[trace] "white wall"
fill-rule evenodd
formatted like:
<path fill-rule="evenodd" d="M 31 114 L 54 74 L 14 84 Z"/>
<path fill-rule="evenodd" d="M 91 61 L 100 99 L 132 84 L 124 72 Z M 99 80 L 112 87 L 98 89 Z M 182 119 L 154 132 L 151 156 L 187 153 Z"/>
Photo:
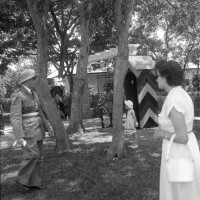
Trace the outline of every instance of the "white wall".
<path fill-rule="evenodd" d="M 92 73 L 88 74 L 88 84 L 94 86 L 93 91 L 92 89 L 92 93 L 103 92 L 104 92 L 104 87 L 103 87 L 105 83 L 113 82 L 112 81 L 112 77 L 110 77 L 110 75 L 106 73 Z"/>

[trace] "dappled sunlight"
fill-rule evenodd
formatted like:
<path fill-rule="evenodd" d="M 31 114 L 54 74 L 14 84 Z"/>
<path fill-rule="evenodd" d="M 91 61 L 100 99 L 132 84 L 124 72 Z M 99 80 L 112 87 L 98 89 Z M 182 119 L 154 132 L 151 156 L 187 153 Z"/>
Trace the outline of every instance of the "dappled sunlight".
<path fill-rule="evenodd" d="M 146 162 L 146 158 L 139 154 L 138 154 L 134 156 L 138 158 L 137 159 L 140 166 L 141 164 L 141 168 L 142 167 L 148 168 L 150 165 Z"/>
<path fill-rule="evenodd" d="M 117 171 L 108 171 L 103 174 L 102 177 L 105 183 L 106 183 L 110 184 L 114 186 L 115 185 L 116 187 L 116 184 L 125 184 L 125 185 L 129 183 L 129 182 L 134 180 L 134 176 L 135 178 L 137 174 L 135 171 L 136 170 L 134 170 L 130 168 L 131 169 L 122 170 L 115 172 Z"/>
<path fill-rule="evenodd" d="M 130 171 L 128 172 L 127 173 L 125 177 L 131 177 L 136 175 L 136 173 Z"/>
<path fill-rule="evenodd" d="M 154 157 L 160 157 L 162 155 L 158 153 L 151 153 L 153 154 L 148 154 Z"/>
<path fill-rule="evenodd" d="M 77 147 L 79 148 L 74 148 L 71 150 L 68 151 L 71 153 L 76 153 L 84 151 L 80 148 L 82 147 Z M 75 143 L 74 142 L 74 144 L 75 144 Z M 77 145 L 77 144 L 76 143 L 76 145 Z"/>
<path fill-rule="evenodd" d="M 93 152 L 97 149 L 96 148 L 93 148 L 86 150 L 86 152 Z"/>
<path fill-rule="evenodd" d="M 2 172 L 1 178 L 3 182 L 3 196 L 9 199 L 17 199 L 21 200 L 32 199 L 36 200 L 43 199 L 98 199 L 99 196 L 102 199 L 109 199 L 126 196 L 130 195 L 133 197 L 143 197 L 143 191 L 149 191 L 149 187 L 151 189 L 158 188 L 160 159 L 161 147 L 161 143 L 153 139 L 153 134 L 152 130 L 137 130 L 139 138 L 138 143 L 139 147 L 135 149 L 129 148 L 128 146 L 132 141 L 132 136 L 128 134 L 124 134 L 124 147 L 127 152 L 125 158 L 113 161 L 108 161 L 106 157 L 113 135 L 113 128 L 98 128 L 99 123 L 99 119 L 89 119 L 90 124 L 85 123 L 86 133 L 80 132 L 70 135 L 69 138 L 73 145 L 72 150 L 68 150 L 58 155 L 55 154 L 54 147 L 56 142 L 55 139 L 47 137 L 44 142 L 44 154 L 43 175 L 47 182 L 48 187 L 47 190 L 35 190 L 25 194 L 20 194 L 17 186 L 14 181 L 21 161 L 21 150 L 9 147 L 1 150 L 3 156 L 1 157 L 3 174 Z M 12 133 L 9 134 L 12 136 L 6 135 L 5 140 L 12 141 L 14 140 Z M 139 191 L 138 195 L 135 191 Z"/>
<path fill-rule="evenodd" d="M 138 148 L 135 149 L 135 150 L 137 153 L 142 152 L 143 152 L 143 150 Z"/>
<path fill-rule="evenodd" d="M 142 140 L 149 141 L 149 139 L 147 138 L 145 138 Z"/>
<path fill-rule="evenodd" d="M 59 183 L 57 184 L 62 183 L 66 182 L 66 179 L 57 179 L 55 183 Z"/>
<path fill-rule="evenodd" d="M 16 168 L 17 163 L 16 165 L 16 163 L 11 163 L 13 164 L 9 164 L 2 168 L 5 170 L 11 170 L 15 168 Z M 20 156 L 20 158 L 21 158 L 21 157 Z"/>
<path fill-rule="evenodd" d="M 72 192 L 76 192 L 80 190 L 80 183 L 83 181 L 79 178 L 75 180 L 71 181 L 67 180 L 69 179 L 64 178 L 62 179 L 57 179 L 57 180 L 53 182 L 54 187 L 58 189 L 57 190 L 63 191 L 62 192 L 63 194 L 67 192 L 68 193 Z"/>
<path fill-rule="evenodd" d="M 66 183 L 65 188 L 64 190 L 70 192 L 74 192 L 80 190 L 80 186 L 79 186 L 81 182 L 81 180 L 79 179 L 74 180 L 76 181 L 68 181 L 70 182 Z"/>
<path fill-rule="evenodd" d="M 104 178 L 105 183 L 119 182 L 119 184 L 122 180 L 122 178 L 118 175 L 120 174 L 118 174 L 114 171 L 110 171 L 112 170 L 105 172 L 102 176 L 103 180 Z"/>
<path fill-rule="evenodd" d="M 97 130 L 101 127 L 99 126 L 91 126 L 93 127 L 88 127 L 86 128 L 86 132 L 88 132 L 95 131 L 93 132 L 97 131 L 99 131 Z"/>
<path fill-rule="evenodd" d="M 4 130 L 4 132 L 5 134 L 0 136 L 0 149 L 4 149 L 9 147 L 13 147 L 12 146 L 15 140 L 15 138 L 13 134 L 13 132 L 11 126 L 6 126 Z"/>
<path fill-rule="evenodd" d="M 17 171 L 13 171 L 15 172 L 5 173 L 1 174 L 1 182 L 3 182 L 7 180 L 5 179 L 15 178 L 17 175 Z"/>
<path fill-rule="evenodd" d="M 81 153 L 86 152 L 88 153 L 89 152 L 94 152 L 96 149 L 96 147 L 95 147 L 88 149 L 85 150 L 81 148 L 82 147 L 76 144 L 76 148 L 75 146 L 72 150 L 69 150 L 70 153 L 74 153 L 72 154 L 83 152 Z M 80 143 L 80 145 L 81 145 L 81 144 Z"/>
<path fill-rule="evenodd" d="M 91 133 L 75 134 L 70 138 L 72 141 L 74 145 L 85 144 L 100 143 L 111 142 L 112 140 L 112 135 L 108 134 L 109 133 L 104 133 L 100 134 L 99 132 L 91 132 L 93 133 L 89 132 Z"/>
<path fill-rule="evenodd" d="M 135 169 L 135 166 L 134 165 L 130 166 L 131 165 L 127 165 L 123 167 L 122 170 L 122 171 L 133 170 Z"/>
<path fill-rule="evenodd" d="M 135 176 L 136 176 L 137 173 L 135 171 L 135 167 L 133 163 L 132 165 L 128 165 L 124 166 L 121 170 L 124 174 L 124 178 L 129 178 Z"/>
<path fill-rule="evenodd" d="M 46 144 L 50 144 L 54 145 L 55 143 L 55 141 L 48 140 L 48 138 L 46 138 L 43 142 L 44 146 Z M 49 137 L 49 139 L 50 139 L 50 138 Z"/>
<path fill-rule="evenodd" d="M 4 136 L 3 138 L 2 136 L 0 144 L 0 148 L 2 149 L 10 147 L 12 147 L 12 146 L 14 142 L 14 140 L 13 139 L 7 140 L 8 139 L 4 140 Z"/>
<path fill-rule="evenodd" d="M 70 162 L 63 162 L 62 165 L 61 165 L 63 169 L 67 168 L 66 169 L 69 167 L 73 166 L 74 165 Z M 62 172 L 63 174 L 63 172 L 59 167 L 58 169 L 54 168 L 53 170 L 52 168 L 51 174 L 54 175 L 58 174 Z"/>

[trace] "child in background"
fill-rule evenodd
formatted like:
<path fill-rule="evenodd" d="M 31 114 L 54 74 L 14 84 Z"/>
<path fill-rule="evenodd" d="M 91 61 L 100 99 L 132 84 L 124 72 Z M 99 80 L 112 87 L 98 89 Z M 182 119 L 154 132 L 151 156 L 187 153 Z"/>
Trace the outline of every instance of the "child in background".
<path fill-rule="evenodd" d="M 129 147 L 133 148 L 137 148 L 138 146 L 138 138 L 136 130 L 135 126 L 136 128 L 138 125 L 137 119 L 136 118 L 135 113 L 133 109 L 133 102 L 129 100 L 125 100 L 127 101 L 124 101 L 127 112 L 127 116 L 125 122 L 125 132 L 130 133 L 132 135 L 133 141 L 132 145 Z"/>

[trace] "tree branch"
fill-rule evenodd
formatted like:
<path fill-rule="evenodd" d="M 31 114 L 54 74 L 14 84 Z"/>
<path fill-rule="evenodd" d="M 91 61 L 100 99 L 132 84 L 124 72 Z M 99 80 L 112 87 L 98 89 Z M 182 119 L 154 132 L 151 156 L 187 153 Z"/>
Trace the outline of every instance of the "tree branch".
<path fill-rule="evenodd" d="M 61 29 L 60 29 L 58 21 L 56 16 L 54 12 L 52 4 L 50 4 L 50 9 L 49 9 L 53 19 L 55 26 L 55 27 L 57 31 L 61 38 L 62 33 Z"/>
<path fill-rule="evenodd" d="M 174 9 L 176 10 L 179 9 L 178 6 L 176 6 L 173 4 L 168 0 L 166 0 L 169 5 Z"/>
<path fill-rule="evenodd" d="M 133 0 L 131 0 L 131 2 L 127 12 L 126 21 L 125 28 L 125 32 L 128 28 L 129 30 L 130 24 L 132 17 L 133 6 L 137 5 L 136 4 L 135 0 L 133 3 Z"/>
<path fill-rule="evenodd" d="M 194 41 L 192 45 L 192 46 L 189 50 L 186 56 L 183 68 L 185 71 L 186 66 L 188 62 L 189 56 L 192 51 L 194 47 Z"/>
<path fill-rule="evenodd" d="M 114 15 L 115 21 L 116 30 L 118 33 L 119 34 L 122 30 L 120 28 L 123 23 L 123 20 L 121 12 L 121 7 L 122 5 L 121 0 L 113 0 L 114 11 Z"/>

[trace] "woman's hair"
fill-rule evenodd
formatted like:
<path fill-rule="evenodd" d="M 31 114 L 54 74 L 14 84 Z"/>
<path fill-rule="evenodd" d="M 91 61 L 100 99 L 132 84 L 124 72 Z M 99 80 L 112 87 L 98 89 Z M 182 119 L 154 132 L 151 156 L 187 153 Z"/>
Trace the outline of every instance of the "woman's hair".
<path fill-rule="evenodd" d="M 155 70 L 159 72 L 161 76 L 166 78 L 167 84 L 170 86 L 177 86 L 182 85 L 184 72 L 180 65 L 176 62 L 171 60 L 170 61 L 166 61 L 162 60 L 158 62 L 157 62 L 155 66 Z"/>

